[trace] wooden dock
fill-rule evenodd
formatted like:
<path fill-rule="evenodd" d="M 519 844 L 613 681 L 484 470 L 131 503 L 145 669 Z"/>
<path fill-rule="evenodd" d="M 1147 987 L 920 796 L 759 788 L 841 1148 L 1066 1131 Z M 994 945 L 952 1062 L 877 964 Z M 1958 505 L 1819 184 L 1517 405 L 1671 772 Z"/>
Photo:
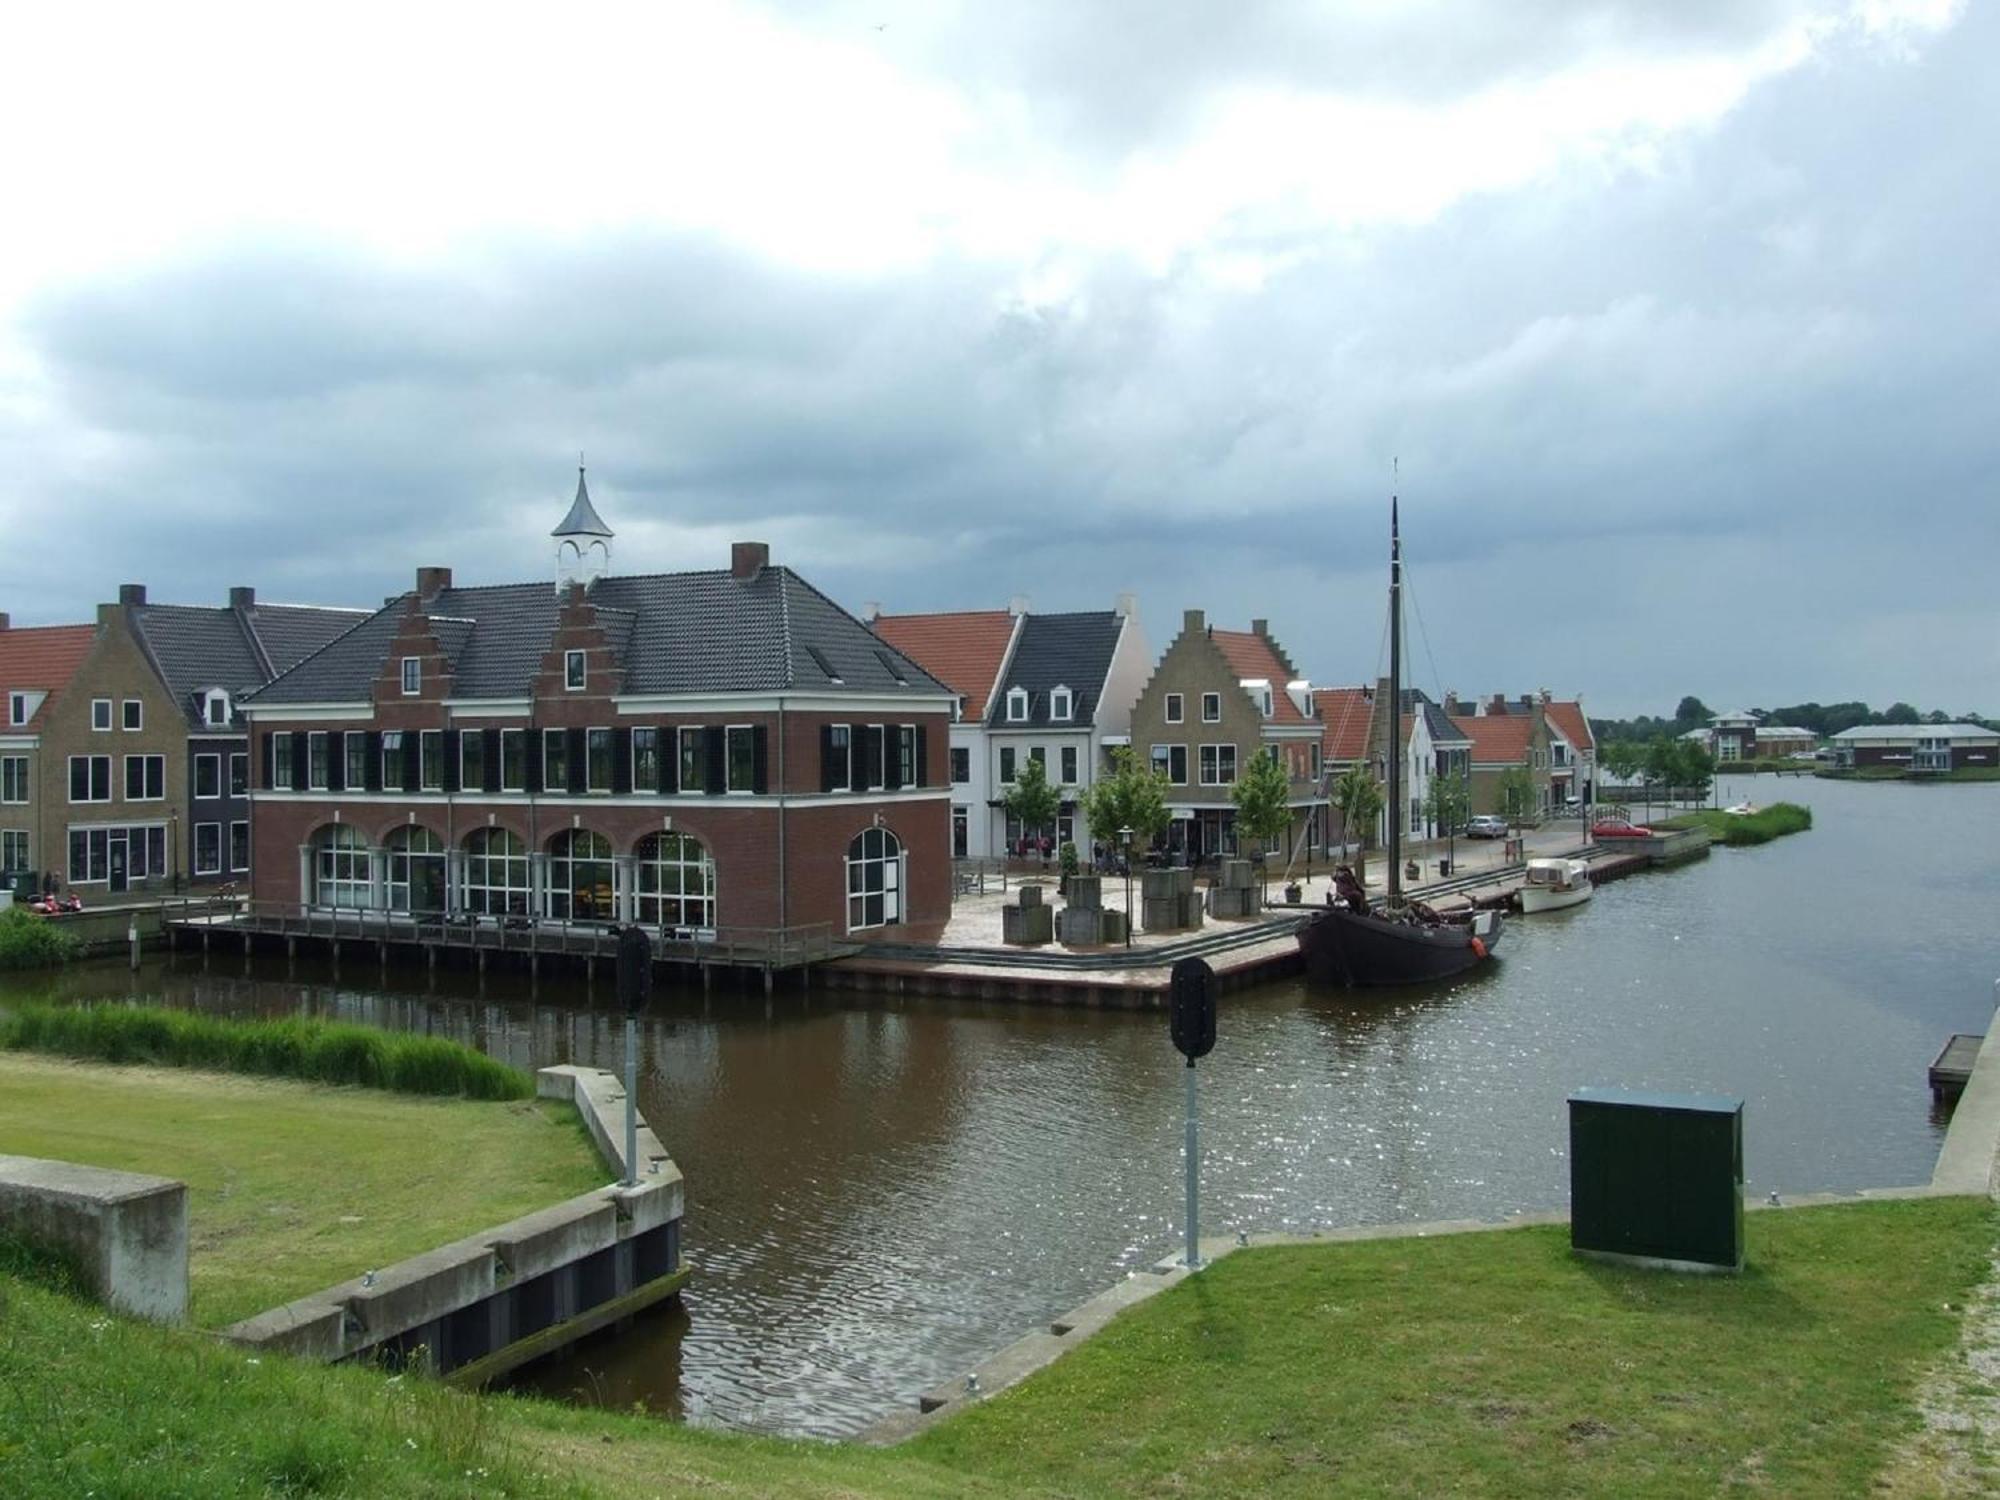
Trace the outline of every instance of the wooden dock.
<path fill-rule="evenodd" d="M 1929 1066 L 1928 1079 L 1934 1102 L 1941 1103 L 1956 1099 L 1966 1088 L 1984 1040 L 1984 1035 L 1954 1034 Z"/>

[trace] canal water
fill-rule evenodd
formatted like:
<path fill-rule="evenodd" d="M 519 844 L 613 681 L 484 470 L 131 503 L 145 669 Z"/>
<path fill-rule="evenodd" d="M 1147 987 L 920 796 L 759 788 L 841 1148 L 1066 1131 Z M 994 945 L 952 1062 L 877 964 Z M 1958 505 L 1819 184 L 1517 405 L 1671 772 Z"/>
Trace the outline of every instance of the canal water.
<path fill-rule="evenodd" d="M 1202 1066 L 1204 1231 L 1287 1229 L 1562 1208 L 1566 1200 L 1565 1096 L 1581 1084 L 1721 1092 L 1745 1099 L 1746 1171 L 1756 1194 L 1922 1182 L 1932 1171 L 1942 1132 L 1925 1088 L 1925 1064 L 1952 1030 L 1984 1031 L 1999 970 L 2000 846 L 1992 837 L 2000 787 L 1875 785 L 1728 777 L 1723 795 L 1810 801 L 1818 824 L 1812 832 L 1604 887 L 1581 909 L 1509 922 L 1500 964 L 1453 988 L 1359 998 L 1283 984 L 1225 998 L 1215 1052 Z M 1177 1245 L 1181 1196 L 1182 1074 L 1161 1017 L 935 1001 L 737 993 L 661 993 L 644 1029 L 644 1108 L 688 1176 L 687 1248 L 697 1269 L 684 1303 L 531 1373 L 532 1389 L 707 1423 L 793 1434 L 846 1435 Z M 607 989 L 496 977 L 399 975 L 380 985 L 372 966 L 296 971 L 219 954 L 146 967 L 86 966 L 51 980 L 0 982 L 0 994 L 141 998 L 232 1014 L 318 1013 L 455 1036 L 525 1067 L 573 1060 L 617 1068 L 622 1028 Z"/>

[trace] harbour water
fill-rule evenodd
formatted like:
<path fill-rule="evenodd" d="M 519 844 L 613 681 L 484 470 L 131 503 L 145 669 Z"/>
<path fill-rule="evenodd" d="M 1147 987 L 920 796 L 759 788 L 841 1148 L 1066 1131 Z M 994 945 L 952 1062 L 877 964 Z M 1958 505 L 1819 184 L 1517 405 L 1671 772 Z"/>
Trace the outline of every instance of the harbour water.
<path fill-rule="evenodd" d="M 1202 1066 L 1204 1227 L 1212 1232 L 1503 1214 L 1565 1205 L 1565 1096 L 1585 1083 L 1699 1090 L 1745 1098 L 1747 1176 L 1758 1194 L 1922 1182 L 1943 1134 L 1925 1087 L 1925 1064 L 1950 1032 L 1985 1030 L 1999 968 L 2000 848 L 1989 836 L 2000 787 L 1873 785 L 1728 777 L 1723 796 L 1810 801 L 1812 832 L 1603 888 L 1585 907 L 1509 923 L 1501 964 L 1464 983 L 1419 994 L 1352 996 L 1285 984 L 1225 997 L 1216 1051 Z M 697 1270 L 684 1304 L 533 1372 L 531 1388 L 704 1422 L 795 1434 L 846 1435 L 1176 1245 L 1181 1186 L 1181 1072 L 1162 1017 L 911 1000 L 717 990 L 660 993 L 644 1026 L 643 1107 L 688 1175 L 687 1251 Z M 337 982 L 328 971 L 217 954 L 125 969 L 93 964 L 48 980 L 0 980 L 0 994 L 141 998 L 229 1013 L 335 1015 L 464 1038 L 524 1067 L 568 1060 L 618 1066 L 621 1025 L 608 991 L 569 981 L 390 974 L 350 961 Z"/>

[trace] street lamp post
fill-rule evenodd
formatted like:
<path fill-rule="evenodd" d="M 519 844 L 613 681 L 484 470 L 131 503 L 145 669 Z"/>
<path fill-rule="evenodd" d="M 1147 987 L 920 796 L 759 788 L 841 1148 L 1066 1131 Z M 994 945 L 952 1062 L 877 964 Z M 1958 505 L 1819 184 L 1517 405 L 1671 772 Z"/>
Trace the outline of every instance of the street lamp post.
<path fill-rule="evenodd" d="M 1131 874 L 1132 846 L 1134 831 L 1130 826 L 1123 826 L 1119 831 L 1124 858 L 1126 934 L 1125 945 L 1130 948 L 1132 941 L 1133 920 Z"/>

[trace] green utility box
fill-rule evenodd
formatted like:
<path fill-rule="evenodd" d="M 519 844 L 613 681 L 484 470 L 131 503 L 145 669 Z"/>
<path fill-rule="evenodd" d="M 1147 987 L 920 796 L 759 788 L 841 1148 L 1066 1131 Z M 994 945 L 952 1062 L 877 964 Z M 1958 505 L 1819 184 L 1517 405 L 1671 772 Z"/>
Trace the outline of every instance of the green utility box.
<path fill-rule="evenodd" d="M 1598 1258 L 1683 1270 L 1740 1271 L 1744 1263 L 1742 1100 L 1713 1096 L 1585 1087 L 1570 1096 L 1572 1248 Z"/>

